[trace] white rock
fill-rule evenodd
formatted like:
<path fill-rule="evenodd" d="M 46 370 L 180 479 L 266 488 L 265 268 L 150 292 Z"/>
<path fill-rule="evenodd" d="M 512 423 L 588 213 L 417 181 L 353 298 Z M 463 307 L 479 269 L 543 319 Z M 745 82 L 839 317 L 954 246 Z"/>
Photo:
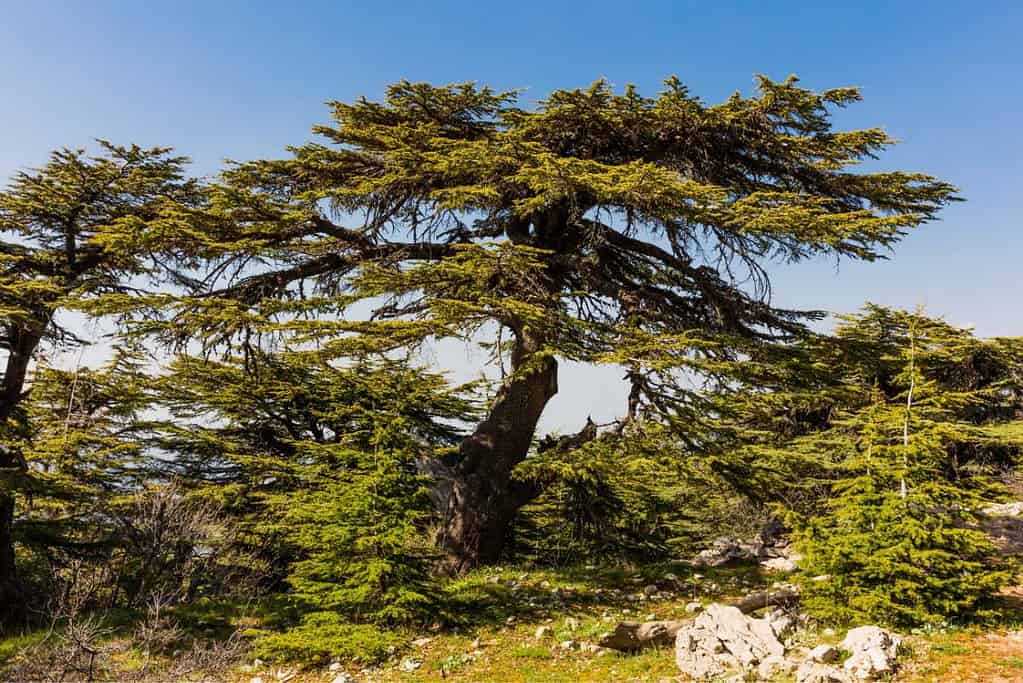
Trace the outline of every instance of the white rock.
<path fill-rule="evenodd" d="M 330 672 L 338 672 L 343 669 L 343 665 L 339 662 L 333 662 L 329 665 L 328 670 Z"/>
<path fill-rule="evenodd" d="M 777 638 L 783 639 L 795 631 L 798 624 L 798 619 L 796 615 L 791 612 L 784 609 L 779 608 L 771 611 L 764 618 L 768 623 Z"/>
<path fill-rule="evenodd" d="M 821 644 L 811 650 L 808 656 L 814 661 L 820 663 L 831 663 L 835 662 L 839 659 L 840 655 L 839 651 L 834 647 L 827 644 Z"/>
<path fill-rule="evenodd" d="M 750 618 L 735 607 L 716 604 L 712 604 L 694 620 L 680 628 L 676 637 L 676 663 L 684 674 L 696 679 L 720 676 L 732 669 L 751 669 L 770 656 L 784 657 L 784 648 L 777 638 L 767 620 Z"/>
<path fill-rule="evenodd" d="M 847 673 L 841 669 L 836 667 L 811 661 L 806 661 L 799 666 L 796 672 L 796 683 L 850 683 L 851 679 Z"/>
<path fill-rule="evenodd" d="M 792 572 L 796 570 L 797 566 L 797 560 L 791 557 L 776 557 L 765 560 L 760 563 L 761 567 L 769 571 L 776 572 Z"/>
<path fill-rule="evenodd" d="M 690 614 L 694 614 L 703 611 L 703 605 L 699 602 L 693 601 L 685 604 L 685 612 Z"/>
<path fill-rule="evenodd" d="M 658 589 L 656 585 L 651 584 L 646 586 L 645 586 L 643 590 L 643 594 L 647 597 L 653 597 L 658 593 Z"/>
<path fill-rule="evenodd" d="M 552 627 L 546 626 L 540 626 L 535 630 L 534 637 L 537 639 L 543 639 L 552 635 L 553 631 Z"/>
<path fill-rule="evenodd" d="M 409 672 L 417 670 L 422 666 L 422 661 L 418 659 L 414 658 L 408 658 L 403 660 L 400 667 L 404 671 Z"/>
<path fill-rule="evenodd" d="M 901 637 L 877 626 L 862 626 L 849 630 L 840 647 L 852 654 L 843 664 L 844 669 L 858 680 L 872 680 L 892 674 L 896 668 L 898 655 L 898 648 L 901 642 Z"/>
<path fill-rule="evenodd" d="M 770 680 L 780 674 L 790 674 L 796 669 L 797 663 L 784 657 L 776 655 L 769 655 L 758 665 L 757 670 L 758 680 Z"/>
<path fill-rule="evenodd" d="M 258 676 L 255 676 L 250 679 L 249 683 L 264 683 L 264 679 Z"/>
<path fill-rule="evenodd" d="M 572 640 L 566 640 L 559 643 L 558 648 L 562 650 L 574 650 L 579 649 L 579 642 Z"/>
<path fill-rule="evenodd" d="M 411 644 L 415 647 L 419 648 L 423 647 L 431 642 L 432 642 L 433 638 L 429 637 L 424 637 L 413 640 Z"/>
<path fill-rule="evenodd" d="M 352 676 L 346 672 L 342 672 L 332 679 L 331 683 L 356 683 L 356 679 Z"/>

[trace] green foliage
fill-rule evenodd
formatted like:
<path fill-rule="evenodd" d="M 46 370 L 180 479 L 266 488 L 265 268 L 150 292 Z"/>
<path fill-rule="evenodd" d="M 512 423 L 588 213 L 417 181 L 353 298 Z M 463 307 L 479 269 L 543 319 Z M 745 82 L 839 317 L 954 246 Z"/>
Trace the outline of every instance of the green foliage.
<path fill-rule="evenodd" d="M 172 366 L 172 373 L 161 380 L 161 395 L 179 420 L 167 430 L 166 445 L 181 454 L 182 473 L 193 481 L 200 495 L 219 500 L 245 530 L 244 542 L 277 566 L 295 601 L 306 611 L 337 611 L 353 622 L 396 623 L 425 620 L 435 606 L 437 589 L 431 571 L 438 554 L 426 534 L 433 510 L 416 462 L 441 457 L 457 436 L 457 421 L 472 413 L 472 406 L 455 390 L 448 389 L 441 378 L 397 361 L 359 361 L 345 367 L 329 366 L 314 353 L 294 352 L 224 361 L 179 358 Z"/>
<path fill-rule="evenodd" d="M 847 319 L 837 336 L 855 343 L 885 341 L 875 360 L 892 371 L 884 377 L 884 389 L 877 374 L 850 377 L 867 399 L 861 405 L 840 407 L 828 429 L 799 440 L 801 449 L 826 449 L 836 468 L 831 497 L 825 501 L 823 513 L 799 521 L 798 538 L 806 556 L 802 567 L 809 578 L 804 583 L 806 607 L 819 615 L 843 621 L 867 619 L 895 625 L 938 623 L 956 617 L 981 615 L 983 605 L 1012 575 L 998 566 L 992 541 L 975 524 L 983 498 L 993 496 L 989 462 L 962 457 L 967 445 L 975 452 L 990 445 L 988 434 L 969 418 L 998 414 L 992 409 L 1005 399 L 1003 386 L 949 386 L 946 370 L 949 363 L 964 361 L 979 346 L 969 333 L 920 315 L 874 308 L 860 316 Z"/>
<path fill-rule="evenodd" d="M 308 665 L 324 665 L 335 659 L 354 661 L 370 664 L 384 660 L 399 647 L 405 644 L 405 638 L 396 633 L 365 624 L 352 624 L 335 612 L 318 612 L 305 615 L 300 624 L 283 633 L 253 633 L 253 653 L 255 657 L 271 662 L 302 662 Z"/>
<path fill-rule="evenodd" d="M 520 477 L 549 479 L 553 482 L 535 501 L 523 508 L 515 525 L 515 551 L 538 562 L 554 564 L 616 559 L 651 563 L 685 555 L 708 537 L 736 531 L 739 520 L 735 510 L 742 502 L 721 479 L 706 468 L 703 459 L 686 456 L 676 436 L 667 426 L 651 421 L 637 421 L 618 433 L 607 434 L 567 453 L 542 453 L 519 466 Z"/>

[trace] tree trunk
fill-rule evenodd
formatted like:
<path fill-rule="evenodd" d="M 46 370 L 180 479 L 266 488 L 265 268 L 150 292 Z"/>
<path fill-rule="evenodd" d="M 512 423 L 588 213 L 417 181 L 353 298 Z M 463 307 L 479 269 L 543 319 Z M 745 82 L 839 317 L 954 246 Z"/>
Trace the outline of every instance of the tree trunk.
<path fill-rule="evenodd" d="M 4 492 L 0 494 L 0 634 L 25 624 L 26 612 L 26 596 L 16 569 L 13 542 L 14 497 Z"/>
<path fill-rule="evenodd" d="M 0 632 L 24 625 L 27 612 L 27 596 L 18 574 L 15 560 L 13 530 L 15 506 L 15 497 L 9 483 L 0 481 L 0 536 Z M 42 337 L 41 330 L 21 330 L 15 332 L 13 341 L 10 347 L 0 389 L 0 430 L 10 427 L 9 422 L 22 398 L 30 361 Z M 24 467 L 17 453 L 0 445 L 0 470 L 11 470 Z"/>
<path fill-rule="evenodd" d="M 460 460 L 447 473 L 446 499 L 443 503 L 445 522 L 438 539 L 449 555 L 449 565 L 453 571 L 462 572 L 477 566 L 498 561 L 504 548 L 510 525 L 519 509 L 539 494 L 539 486 L 513 480 L 512 471 L 527 457 L 537 424 L 545 406 L 557 391 L 557 361 L 551 356 L 535 356 L 541 347 L 540 341 L 526 333 L 516 334 L 512 355 L 513 379 L 505 383 L 499 391 L 485 420 L 460 444 Z M 532 365 L 524 372 L 519 373 L 528 361 Z"/>

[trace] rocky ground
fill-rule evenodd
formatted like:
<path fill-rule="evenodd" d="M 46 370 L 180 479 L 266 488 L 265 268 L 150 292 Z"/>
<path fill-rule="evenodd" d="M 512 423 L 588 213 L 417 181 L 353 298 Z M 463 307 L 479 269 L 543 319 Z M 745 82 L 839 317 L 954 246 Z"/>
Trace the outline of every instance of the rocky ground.
<path fill-rule="evenodd" d="M 875 679 L 911 683 L 963 681 L 994 682 L 1023 681 L 1023 586 L 1006 587 L 1001 598 L 1000 619 L 989 625 L 895 634 L 867 626 L 839 633 L 801 615 L 791 587 L 784 581 L 795 560 L 783 541 L 759 539 L 749 544 L 723 538 L 692 562 L 632 568 L 594 565 L 556 570 L 519 567 L 492 568 L 476 572 L 459 581 L 452 589 L 478 608 L 456 627 L 436 627 L 409 634 L 407 647 L 396 650 L 387 662 L 370 667 L 338 662 L 329 665 L 304 663 L 272 664 L 244 657 L 227 672 L 193 674 L 186 680 L 243 683 L 363 683 L 447 681 L 470 683 L 523 683 L 714 680 L 731 682 L 755 680 L 783 683 L 842 683 Z M 1015 542 L 1015 521 L 1023 518 L 1023 510 L 998 525 Z M 5 657 L 17 643 L 0 641 L 0 671 Z"/>
<path fill-rule="evenodd" d="M 500 622 L 460 631 L 425 633 L 383 666 L 368 668 L 334 666 L 334 670 L 300 671 L 291 667 L 249 666 L 236 679 L 243 683 L 270 683 L 287 680 L 328 683 L 440 681 L 530 683 L 629 681 L 678 682 L 693 680 L 831 683 L 872 679 L 909 682 L 990 681 L 1023 681 L 1023 586 L 1005 591 L 1005 623 L 996 629 L 951 629 L 926 633 L 892 634 L 870 627 L 843 633 L 820 627 L 788 610 L 769 608 L 757 616 L 745 615 L 735 607 L 748 592 L 779 587 L 780 576 L 751 566 L 704 569 L 663 566 L 655 577 L 648 570 L 626 571 L 595 568 L 570 572 L 531 571 L 509 568 L 473 576 L 467 580 L 486 587 L 508 613 Z M 614 637 L 621 622 L 634 622 L 627 630 L 634 638 L 649 639 L 649 645 L 626 653 L 604 646 Z M 635 635 L 636 625 L 657 622 L 643 634 Z M 514 604 L 525 606 L 517 615 Z M 712 640 L 725 646 L 707 646 Z"/>

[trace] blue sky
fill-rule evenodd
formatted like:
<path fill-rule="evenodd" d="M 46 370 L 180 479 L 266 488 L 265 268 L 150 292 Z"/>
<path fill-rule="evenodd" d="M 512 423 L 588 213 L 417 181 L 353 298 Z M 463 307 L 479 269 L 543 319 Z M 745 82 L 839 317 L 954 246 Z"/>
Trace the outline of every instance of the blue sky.
<path fill-rule="evenodd" d="M 840 3 L 538 2 L 488 3 L 450 2 L 58 2 L 1 0 L 0 91 L 4 124 L 0 130 L 0 179 L 19 168 L 39 164 L 54 146 L 85 146 L 96 136 L 123 143 L 172 145 L 193 158 L 197 174 L 215 173 L 222 159 L 277 155 L 285 145 L 307 141 L 311 124 L 326 120 L 325 100 L 379 96 L 387 84 L 401 78 L 447 83 L 473 80 L 501 88 L 526 88 L 526 99 L 541 99 L 551 88 L 583 86 L 602 76 L 619 86 L 631 82 L 650 93 L 670 74 L 678 74 L 695 93 L 711 103 L 751 87 L 754 72 L 780 78 L 795 72 L 808 87 L 861 86 L 866 100 L 837 118 L 844 127 L 880 125 L 903 142 L 875 166 L 928 172 L 959 185 L 966 200 L 907 239 L 889 262 L 870 264 L 807 263 L 775 269 L 775 303 L 849 312 L 867 300 L 908 307 L 920 304 L 957 324 L 974 324 L 982 335 L 1023 335 L 1020 274 L 1023 239 L 1018 201 L 1023 195 L 1023 136 L 1019 132 L 1023 103 L 1023 2 Z M 570 367 L 547 420 L 564 429 L 589 412 L 603 420 L 620 412 L 617 371 L 590 372 Z M 469 367 L 475 359 L 449 349 L 438 351 L 438 363 Z"/>

